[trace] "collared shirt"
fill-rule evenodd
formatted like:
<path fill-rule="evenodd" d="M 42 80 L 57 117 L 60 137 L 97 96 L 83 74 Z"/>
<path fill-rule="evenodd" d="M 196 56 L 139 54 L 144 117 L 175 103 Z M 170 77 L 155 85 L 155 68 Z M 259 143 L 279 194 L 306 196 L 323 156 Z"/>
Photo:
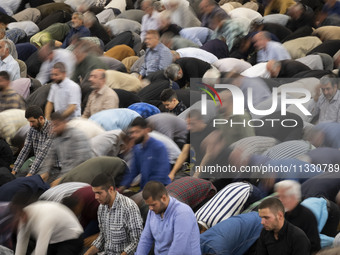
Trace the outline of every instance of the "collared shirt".
<path fill-rule="evenodd" d="M 79 85 L 72 81 L 68 78 L 65 78 L 61 83 L 57 84 L 56 83 L 52 84 L 47 100 L 55 105 L 54 106 L 54 110 L 62 113 L 67 109 L 69 105 L 75 104 L 76 108 L 74 112 L 69 116 L 69 118 L 80 117 L 81 113 L 81 107 L 80 109 L 81 99 L 81 90 Z"/>
<path fill-rule="evenodd" d="M 111 109 L 120 107 L 119 106 L 119 99 L 117 93 L 110 88 L 105 85 L 102 88 L 97 91 L 92 91 L 90 95 L 89 96 L 85 109 L 82 116 L 86 118 L 88 118 L 92 115 L 103 110 Z"/>
<path fill-rule="evenodd" d="M 232 216 L 239 214 L 242 210 L 245 203 L 246 203 L 252 188 L 251 184 L 236 182 L 228 185 L 220 191 L 210 200 L 198 210 L 195 214 L 198 222 L 207 228 L 212 227 L 218 223 Z"/>
<path fill-rule="evenodd" d="M 34 174 L 37 172 L 46 156 L 52 142 L 51 133 L 50 135 L 51 130 L 51 126 L 49 121 L 45 119 L 45 123 L 41 130 L 36 130 L 35 128 L 31 127 L 26 137 L 24 146 L 20 152 L 19 156 L 18 156 L 16 162 L 15 160 L 13 171 L 17 172 L 21 168 L 25 161 L 28 157 L 32 148 L 35 155 L 34 161 L 30 169 L 30 174 Z"/>
<path fill-rule="evenodd" d="M 3 91 L 0 91 L 0 112 L 5 110 L 12 109 L 20 109 L 25 110 L 25 103 L 23 99 L 17 92 L 10 88 L 7 89 Z"/>
<path fill-rule="evenodd" d="M 147 255 L 151 248 L 154 242 L 155 246 L 154 250 L 156 255 L 164 254 L 171 255 L 201 255 L 199 229 L 192 209 L 187 205 L 170 196 L 170 200 L 168 206 L 165 211 L 163 217 L 151 211 L 148 212 L 147 220 L 135 255 Z"/>
<path fill-rule="evenodd" d="M 153 72 L 164 69 L 172 63 L 172 54 L 169 48 L 167 48 L 164 44 L 160 43 L 158 43 L 158 44 L 154 49 L 148 48 L 145 55 L 144 65 L 143 63 L 140 73 L 143 77 Z"/>
<path fill-rule="evenodd" d="M 258 63 L 262 62 L 266 62 L 273 59 L 278 61 L 280 60 L 291 59 L 291 57 L 289 53 L 281 43 L 272 41 L 269 41 L 264 49 L 259 50 L 257 53 L 257 61 Z"/>
<path fill-rule="evenodd" d="M 12 81 L 20 78 L 20 68 L 18 62 L 11 56 L 13 55 L 9 55 L 4 59 L 0 59 L 0 71 L 7 71 L 10 75 L 10 77 Z"/>
<path fill-rule="evenodd" d="M 81 131 L 71 127 L 67 127 L 64 131 L 61 136 L 55 137 L 51 147 L 41 169 L 42 169 L 41 173 L 45 172 L 50 171 L 50 175 L 58 178 L 80 164 L 91 158 L 92 156 L 90 145 L 87 138 Z M 61 165 L 61 171 L 52 172 L 52 167 L 56 159 L 58 159 Z"/>
<path fill-rule="evenodd" d="M 140 187 L 142 190 L 147 182 L 152 180 L 161 182 L 165 185 L 169 184 L 171 181 L 168 175 L 170 171 L 170 165 L 166 148 L 163 143 L 151 137 L 143 144 L 138 144 L 133 147 L 134 156 L 131 167 L 130 172 L 127 172 L 123 179 L 121 183 L 122 186 L 129 186 L 135 177 L 140 173 L 141 177 Z"/>
<path fill-rule="evenodd" d="M 151 30 L 158 30 L 160 26 L 159 17 L 159 12 L 158 12 L 154 10 L 151 16 L 147 14 L 144 15 L 142 19 L 141 26 L 141 40 L 144 41 L 146 33 L 146 31 Z"/>
<path fill-rule="evenodd" d="M 91 36 L 89 29 L 82 25 L 82 26 L 76 28 L 72 27 L 71 29 L 64 40 L 62 45 L 61 48 L 66 48 L 71 42 L 71 38 L 75 35 L 76 35 L 80 38 L 83 37 L 87 37 Z"/>
<path fill-rule="evenodd" d="M 121 129 L 114 129 L 116 130 L 107 131 L 92 138 L 91 137 L 90 144 L 91 144 L 92 152 L 96 157 L 103 156 L 116 156 L 119 154 L 120 150 L 120 146 L 122 142 L 119 138 L 120 135 L 122 131 Z"/>
<path fill-rule="evenodd" d="M 98 219 L 100 231 L 98 238 L 91 244 L 100 250 L 98 251 L 104 251 L 106 255 L 120 255 L 123 251 L 130 255 L 133 254 L 137 247 L 139 239 L 143 229 L 141 216 L 138 208 L 134 201 L 116 192 L 116 197 L 110 209 L 107 205 L 100 205 L 98 209 Z"/>
<path fill-rule="evenodd" d="M 317 116 L 315 115 L 319 114 L 319 122 L 340 122 L 340 93 L 338 89 L 336 93 L 334 96 L 331 100 L 329 100 L 322 94 L 316 103 L 313 99 L 312 103 L 308 105 L 307 109 L 312 113 L 312 117 Z"/>
<path fill-rule="evenodd" d="M 71 77 L 72 74 L 76 63 L 76 60 L 74 54 L 70 51 L 63 49 L 57 49 L 53 51 L 53 58 L 51 61 L 47 60 L 43 62 L 40 68 L 40 70 L 36 77 L 37 81 L 38 79 L 42 85 L 50 81 L 50 74 L 51 70 L 56 63 L 60 62 L 64 63 L 64 64 L 66 68 L 67 77 Z"/>
<path fill-rule="evenodd" d="M 11 30 L 15 28 L 23 30 L 27 36 L 31 36 L 39 32 L 40 30 L 38 26 L 32 21 L 28 20 L 24 20 L 26 21 L 15 22 L 9 23 L 7 26 L 8 29 Z"/>
<path fill-rule="evenodd" d="M 280 230 L 278 234 L 278 239 L 276 240 L 274 236 L 274 232 L 263 229 L 257 243 L 257 250 L 256 254 L 281 255 L 291 254 L 292 255 L 306 255 L 310 254 L 310 243 L 305 233 L 299 228 L 295 226 L 287 221 L 285 221 L 283 226 Z"/>
<path fill-rule="evenodd" d="M 213 32 L 211 29 L 204 27 L 189 27 L 191 28 L 186 28 L 182 29 L 179 33 L 181 37 L 188 39 L 192 41 L 198 45 L 201 46 L 211 39 L 209 38 L 212 36 Z"/>

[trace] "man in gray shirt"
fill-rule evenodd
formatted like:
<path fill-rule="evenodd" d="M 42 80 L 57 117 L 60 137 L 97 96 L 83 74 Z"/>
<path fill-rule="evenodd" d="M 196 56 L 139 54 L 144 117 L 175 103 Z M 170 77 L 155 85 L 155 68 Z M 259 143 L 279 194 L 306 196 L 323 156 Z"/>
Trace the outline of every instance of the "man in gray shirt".
<path fill-rule="evenodd" d="M 337 78 L 333 74 L 323 76 L 320 80 L 320 85 L 316 87 L 315 91 L 314 100 L 309 104 L 307 108 L 312 114 L 312 118 L 319 115 L 318 122 L 340 122 L 340 93 L 338 90 L 338 83 Z M 321 96 L 320 89 L 323 91 Z"/>
<path fill-rule="evenodd" d="M 75 167 L 92 157 L 91 148 L 88 140 L 86 136 L 80 131 L 73 128 L 67 126 L 67 122 L 65 118 L 59 112 L 55 112 L 51 115 L 52 125 L 52 131 L 56 137 L 53 140 L 52 145 L 49 151 L 41 169 L 39 173 L 45 181 L 52 182 Z M 61 165 L 58 169 L 53 167 L 57 158 Z"/>

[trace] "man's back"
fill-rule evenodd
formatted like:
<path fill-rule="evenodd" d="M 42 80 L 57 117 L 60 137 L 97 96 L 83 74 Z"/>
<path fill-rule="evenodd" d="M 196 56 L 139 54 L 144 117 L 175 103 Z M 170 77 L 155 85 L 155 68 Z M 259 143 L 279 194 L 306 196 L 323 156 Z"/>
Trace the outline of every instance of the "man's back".
<path fill-rule="evenodd" d="M 35 239 L 36 238 L 37 242 L 35 254 L 46 254 L 48 244 L 61 242 L 72 239 L 78 238 L 83 231 L 83 229 L 78 221 L 78 220 L 71 210 L 64 206 L 58 203 L 46 201 L 39 201 L 24 208 L 24 210 L 28 216 L 28 221 L 26 225 L 21 221 L 19 225 L 18 240 L 16 250 L 16 254 L 25 254 L 25 251 L 27 243 L 31 233 Z"/>

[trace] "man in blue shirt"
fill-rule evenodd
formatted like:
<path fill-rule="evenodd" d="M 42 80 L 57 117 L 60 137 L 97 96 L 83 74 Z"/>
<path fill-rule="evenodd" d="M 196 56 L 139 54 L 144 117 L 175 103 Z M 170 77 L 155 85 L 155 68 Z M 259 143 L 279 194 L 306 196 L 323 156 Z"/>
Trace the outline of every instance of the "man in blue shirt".
<path fill-rule="evenodd" d="M 142 66 L 140 73 L 141 78 L 146 76 L 156 71 L 162 70 L 169 66 L 172 62 L 172 54 L 169 48 L 168 48 L 163 44 L 159 42 L 159 35 L 158 31 L 154 30 L 149 30 L 146 32 L 145 43 L 147 47 L 147 48 L 145 56 L 145 60 Z"/>
<path fill-rule="evenodd" d="M 119 190 L 121 192 L 130 185 L 134 178 L 140 173 L 141 177 L 140 188 L 142 189 L 148 181 L 152 180 L 159 181 L 165 185 L 169 184 L 171 181 L 168 175 L 170 171 L 170 165 L 167 152 L 165 145 L 161 142 L 149 136 L 150 129 L 146 120 L 138 116 L 131 124 L 128 132 L 131 139 L 134 141 L 135 145 L 133 148 L 133 158 L 130 171 L 126 173 L 121 183 Z"/>
<path fill-rule="evenodd" d="M 86 37 L 92 36 L 91 35 L 91 33 L 88 28 L 86 28 L 83 24 L 83 14 L 79 12 L 75 12 L 72 16 L 71 25 L 72 27 L 68 34 L 66 36 L 61 46 L 61 48 L 67 48 L 71 43 L 75 36 L 77 36 L 77 38 Z"/>
<path fill-rule="evenodd" d="M 145 202 L 149 207 L 149 210 L 146 223 L 137 248 L 136 255 L 143 255 L 148 254 L 153 244 L 154 244 L 154 253 L 157 255 L 161 254 L 174 255 L 201 255 L 200 244 L 200 236 L 198 226 L 193 212 L 189 206 L 169 196 L 165 187 L 162 183 L 155 181 L 150 181 L 145 186 L 142 195 Z"/>

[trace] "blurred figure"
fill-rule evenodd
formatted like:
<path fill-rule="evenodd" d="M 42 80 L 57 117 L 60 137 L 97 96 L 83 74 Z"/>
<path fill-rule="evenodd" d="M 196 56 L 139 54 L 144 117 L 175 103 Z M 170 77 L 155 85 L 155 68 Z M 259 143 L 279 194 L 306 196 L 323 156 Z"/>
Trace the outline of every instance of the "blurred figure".
<path fill-rule="evenodd" d="M 202 0 L 199 5 L 203 14 L 201 18 L 202 23 L 201 24 L 202 27 L 207 27 L 213 30 L 217 29 L 216 28 L 216 26 L 214 26 L 214 24 L 213 20 L 216 15 L 222 15 L 220 16 L 224 19 L 228 18 L 228 15 L 219 5 L 218 6 L 214 0 Z"/>
<path fill-rule="evenodd" d="M 6 71 L 0 71 L 0 112 L 10 109 L 20 109 L 25 110 L 26 106 L 26 105 L 23 99 L 16 91 L 12 89 L 10 85 L 11 83 L 10 78 L 10 74 Z"/>
<path fill-rule="evenodd" d="M 258 50 L 257 55 L 257 63 L 264 62 L 266 62 L 273 59 L 274 60 L 280 60 L 291 59 L 291 56 L 281 43 L 272 41 L 269 32 L 265 31 L 261 31 L 256 34 L 253 38 L 254 45 L 257 50 Z"/>
<path fill-rule="evenodd" d="M 56 63 L 61 62 L 65 65 L 66 69 L 67 77 L 71 76 L 73 72 L 75 64 L 75 58 L 74 54 L 70 51 L 65 49 L 57 49 L 53 40 L 39 49 L 39 56 L 43 62 L 40 68 L 39 72 L 35 78 L 40 81 L 42 85 L 43 85 L 53 80 L 51 76 L 51 72 L 53 67 Z"/>
<path fill-rule="evenodd" d="M 38 174 L 42 174 L 43 179 L 51 182 L 60 177 L 64 174 L 68 172 L 75 167 L 84 162 L 92 157 L 91 148 L 88 140 L 86 136 L 80 131 L 74 128 L 67 126 L 67 121 L 59 112 L 55 112 L 51 115 L 52 125 L 52 131 L 55 136 L 53 140 L 53 144 L 48 152 L 47 157 L 42 166 Z M 57 158 L 62 166 L 55 169 L 53 166 Z"/>
<path fill-rule="evenodd" d="M 15 249 L 15 254 L 26 254 L 28 242 L 31 234 L 36 241 L 36 246 L 34 254 L 41 255 L 46 254 L 50 255 L 59 254 L 72 254 L 77 255 L 82 248 L 83 244 L 83 239 L 82 237 L 83 229 L 72 211 L 65 206 L 58 203 L 46 201 L 41 201 L 29 204 L 28 196 L 24 194 L 18 194 L 18 196 L 14 197 L 10 206 L 15 216 L 15 220 L 19 221 L 16 250 Z"/>
<path fill-rule="evenodd" d="M 147 30 L 158 30 L 160 25 L 159 18 L 159 12 L 154 8 L 155 4 L 156 1 L 152 0 L 144 0 L 141 4 L 141 8 L 146 14 L 143 16 L 141 24 L 141 34 L 140 36 L 142 41 L 144 41 L 146 34 Z"/>

